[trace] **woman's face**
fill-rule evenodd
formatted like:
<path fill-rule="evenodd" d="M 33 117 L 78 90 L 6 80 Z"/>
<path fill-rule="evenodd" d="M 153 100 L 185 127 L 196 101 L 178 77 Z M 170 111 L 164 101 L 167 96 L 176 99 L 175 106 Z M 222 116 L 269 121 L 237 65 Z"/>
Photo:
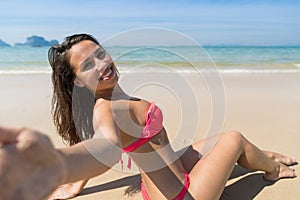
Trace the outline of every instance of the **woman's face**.
<path fill-rule="evenodd" d="M 109 54 L 100 46 L 89 40 L 85 40 L 76 44 L 70 49 L 69 54 L 70 63 L 76 76 L 76 78 L 74 82 L 77 86 L 82 87 L 86 87 L 95 94 L 94 92 L 109 89 L 115 87 L 118 81 L 118 73 L 113 61 Z"/>

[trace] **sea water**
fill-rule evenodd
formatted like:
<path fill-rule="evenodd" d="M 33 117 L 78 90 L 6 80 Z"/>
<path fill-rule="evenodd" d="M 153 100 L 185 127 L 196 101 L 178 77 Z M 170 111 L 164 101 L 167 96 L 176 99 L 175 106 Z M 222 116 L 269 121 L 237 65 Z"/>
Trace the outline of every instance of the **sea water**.
<path fill-rule="evenodd" d="M 120 72 L 127 72 L 136 69 L 140 66 L 149 66 L 147 69 L 163 72 L 171 68 L 177 71 L 182 72 L 193 73 L 196 67 L 198 69 L 208 70 L 212 68 L 222 73 L 273 73 L 296 72 L 300 72 L 300 47 L 284 46 L 206 46 L 202 47 L 190 46 L 167 46 L 135 47 L 114 46 L 112 47 L 105 47 L 114 60 Z M 51 68 L 48 62 L 47 56 L 49 47 L 0 47 L 0 74 L 44 74 L 51 73 Z M 150 66 L 157 66 L 152 68 Z"/>

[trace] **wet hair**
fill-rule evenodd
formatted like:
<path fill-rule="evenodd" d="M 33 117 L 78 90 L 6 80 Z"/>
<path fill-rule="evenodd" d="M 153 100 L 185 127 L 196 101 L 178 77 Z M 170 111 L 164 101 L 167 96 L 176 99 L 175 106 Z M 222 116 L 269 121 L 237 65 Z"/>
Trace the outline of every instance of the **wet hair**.
<path fill-rule="evenodd" d="M 67 37 L 60 45 L 51 47 L 48 52 L 48 59 L 52 69 L 52 74 L 53 92 L 51 112 L 52 112 L 54 124 L 61 138 L 70 145 L 73 145 L 85 139 L 91 138 L 94 133 L 92 121 L 93 115 L 93 109 L 95 102 L 94 94 L 86 88 L 81 88 L 75 85 L 74 82 L 76 76 L 73 71 L 70 61 L 69 51 L 73 45 L 85 40 L 90 40 L 99 46 L 99 42 L 92 36 L 88 34 L 75 34 Z"/>

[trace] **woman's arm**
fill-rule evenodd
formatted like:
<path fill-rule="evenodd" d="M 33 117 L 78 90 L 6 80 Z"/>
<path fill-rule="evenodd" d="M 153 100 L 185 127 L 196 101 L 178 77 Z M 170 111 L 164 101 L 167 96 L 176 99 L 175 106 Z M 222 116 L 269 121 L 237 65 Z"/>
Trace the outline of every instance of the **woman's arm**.
<path fill-rule="evenodd" d="M 69 182 L 83 177 L 86 179 L 78 181 L 61 185 L 52 193 L 48 200 L 57 199 L 67 199 L 72 198 L 78 195 L 82 190 L 89 178 L 96 175 L 104 173 L 106 171 L 115 164 L 116 160 L 119 160 L 120 157 L 119 152 L 119 144 L 118 129 L 115 128 L 114 121 L 110 116 L 111 111 L 108 109 L 101 109 L 102 112 L 100 114 L 100 108 L 96 108 L 94 113 L 95 119 L 104 118 L 101 120 L 94 120 L 94 129 L 98 131 L 95 133 L 93 138 L 93 142 L 102 140 L 110 142 L 111 148 L 115 148 L 117 150 L 113 152 L 106 152 L 110 147 L 104 151 L 106 145 L 100 144 L 100 143 L 92 146 L 86 143 L 90 143 L 92 141 L 86 141 L 82 143 L 81 148 L 79 145 L 70 150 L 69 148 L 61 149 L 60 152 L 66 160 L 67 165 L 69 173 L 66 182 Z M 84 162 L 80 165 L 78 165 L 78 160 L 79 156 L 83 156 L 80 161 Z M 91 166 L 91 165 L 96 167 L 96 171 L 87 167 Z M 87 151 L 88 157 L 84 155 L 83 151 Z M 97 163 L 90 162 L 90 160 L 95 160 Z M 79 150 L 83 147 L 86 150 Z M 104 152 L 98 153 L 99 150 Z M 109 154 L 108 158 L 104 157 Z M 87 161 L 83 160 L 87 158 Z M 90 156 L 93 158 L 88 158 Z M 105 118 L 103 115 L 104 112 Z"/>
<path fill-rule="evenodd" d="M 109 170 L 112 166 L 116 164 L 120 158 L 121 154 L 121 151 L 117 144 L 109 139 L 104 137 L 105 138 L 100 138 L 87 140 L 70 147 L 63 148 L 58 150 L 62 156 L 65 164 L 67 173 L 66 178 L 64 183 L 74 182 L 79 180 L 86 179 L 99 175 Z"/>
<path fill-rule="evenodd" d="M 105 172 L 118 162 L 121 156 L 122 150 L 120 146 L 120 141 L 119 132 L 114 120 L 110 105 L 105 106 L 95 106 L 94 113 L 93 124 L 96 131 L 93 138 L 79 143 L 70 147 L 63 148 L 59 150 L 65 161 L 68 175 L 67 173 L 66 183 L 71 182 L 77 181 L 83 179 L 87 179 L 101 174 Z"/>
<path fill-rule="evenodd" d="M 53 146 L 51 142 L 47 136 L 31 129 L 9 128 L 0 127 L 0 181 L 0 196 L 6 199 L 30 199 L 35 200 L 43 199 L 49 195 L 59 185 L 66 183 L 84 179 L 98 175 L 105 172 L 119 160 L 121 153 L 117 137 L 112 130 L 110 138 L 98 130 L 95 138 L 85 141 L 73 146 L 57 150 Z"/>

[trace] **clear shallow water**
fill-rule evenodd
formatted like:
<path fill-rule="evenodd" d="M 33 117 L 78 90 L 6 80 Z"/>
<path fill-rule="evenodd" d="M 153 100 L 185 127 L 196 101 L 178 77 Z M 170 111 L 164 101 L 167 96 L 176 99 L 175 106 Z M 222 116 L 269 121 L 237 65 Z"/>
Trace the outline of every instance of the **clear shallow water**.
<path fill-rule="evenodd" d="M 106 47 L 107 51 L 111 54 L 116 63 L 121 73 L 129 71 L 138 66 L 145 65 L 157 66 L 151 69 L 163 71 L 167 68 L 171 68 L 178 71 L 189 72 L 195 71 L 191 63 L 199 67 L 204 70 L 217 66 L 218 70 L 225 73 L 248 72 L 264 73 L 273 72 L 279 73 L 284 72 L 296 72 L 300 71 L 300 47 L 254 47 L 238 46 L 234 47 L 214 46 L 200 48 L 198 47 L 165 47 L 152 47 L 148 48 L 142 47 Z M 48 63 L 47 56 L 48 47 L 0 47 L 0 74 L 28 74 L 51 73 L 51 69 Z"/>

